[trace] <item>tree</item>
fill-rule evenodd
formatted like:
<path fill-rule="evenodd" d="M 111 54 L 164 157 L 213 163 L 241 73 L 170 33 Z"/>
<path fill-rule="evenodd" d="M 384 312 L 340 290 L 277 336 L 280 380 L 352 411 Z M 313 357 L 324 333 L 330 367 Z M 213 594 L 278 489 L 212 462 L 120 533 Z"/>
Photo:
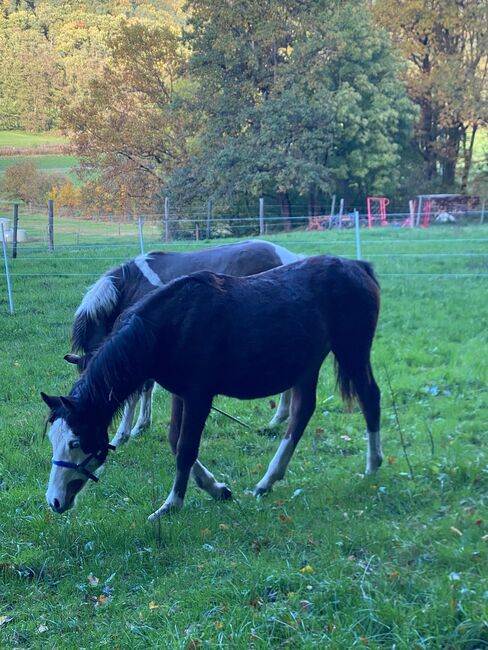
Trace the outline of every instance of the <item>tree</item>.
<path fill-rule="evenodd" d="M 178 90 L 185 90 L 181 77 L 185 59 L 177 37 L 170 28 L 137 22 L 123 21 L 115 34 L 107 40 L 110 56 L 100 76 L 91 82 L 89 92 L 82 100 L 65 108 L 64 123 L 71 134 L 78 154 L 81 158 L 86 175 L 93 175 L 93 170 L 98 170 L 101 175 L 96 182 L 116 192 L 123 191 L 129 196 L 150 203 L 154 196 L 161 197 L 169 171 L 182 162 L 186 154 L 186 121 L 178 97 Z"/>
<path fill-rule="evenodd" d="M 245 0 L 215 4 L 207 0 L 189 1 L 191 30 L 186 36 L 191 50 L 190 67 L 198 83 L 195 105 L 202 115 L 199 148 L 185 174 L 178 170 L 177 185 L 189 196 L 195 189 L 221 196 L 270 193 L 278 197 L 287 224 L 290 216 L 290 195 L 307 197 L 313 211 L 325 193 L 339 190 L 350 195 L 392 187 L 397 176 L 401 150 L 414 114 L 402 83 L 397 80 L 397 67 L 386 39 L 375 33 L 368 12 L 359 1 L 351 0 L 346 4 L 333 2 L 286 2 Z"/>
<path fill-rule="evenodd" d="M 416 136 L 418 146 L 424 160 L 426 177 L 433 182 L 440 176 L 445 187 L 452 188 L 455 181 L 457 163 L 460 155 L 463 161 L 461 188 L 466 190 L 472 161 L 473 148 L 477 132 L 488 120 L 488 99 L 486 87 L 488 68 L 488 3 L 477 0 L 378 0 L 374 3 L 376 19 L 389 30 L 403 55 L 409 64 L 406 76 L 411 97 L 420 108 L 420 119 L 417 125 Z"/>

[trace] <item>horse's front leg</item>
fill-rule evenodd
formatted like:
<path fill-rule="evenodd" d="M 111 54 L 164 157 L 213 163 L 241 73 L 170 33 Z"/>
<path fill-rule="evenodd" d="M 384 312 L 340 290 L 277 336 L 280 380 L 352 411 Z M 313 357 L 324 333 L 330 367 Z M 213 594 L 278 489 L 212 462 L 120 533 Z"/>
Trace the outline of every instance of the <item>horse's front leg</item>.
<path fill-rule="evenodd" d="M 182 409 L 181 418 L 181 426 L 176 446 L 176 477 L 171 492 L 161 507 L 149 516 L 149 520 L 153 521 L 158 518 L 178 510 L 182 507 L 191 469 L 197 460 L 199 445 L 203 429 L 211 407 L 212 399 L 207 397 L 196 396 L 189 398 L 183 398 L 180 405 Z"/>
<path fill-rule="evenodd" d="M 140 405 L 140 411 L 138 419 L 130 434 L 130 437 L 137 437 L 149 428 L 151 424 L 152 408 L 152 397 L 154 386 L 154 381 L 146 381 L 141 392 Z"/>
<path fill-rule="evenodd" d="M 129 439 L 131 435 L 132 424 L 139 396 L 139 392 L 138 392 L 131 395 L 126 401 L 124 407 L 124 411 L 117 431 L 111 443 L 115 446 L 119 446 L 126 443 Z"/>
<path fill-rule="evenodd" d="M 210 471 L 197 459 L 192 468 L 192 474 L 197 486 L 205 491 L 217 500 L 228 500 L 232 498 L 232 493 L 225 483 L 218 482 Z M 182 421 L 183 409 L 183 400 L 173 394 L 172 399 L 172 411 L 169 432 L 169 443 L 174 455 L 176 456 Z"/>
<path fill-rule="evenodd" d="M 273 428 L 285 421 L 289 418 L 290 412 L 291 395 L 292 391 L 288 390 L 281 394 L 278 406 L 276 411 L 272 419 L 269 424 L 269 428 Z"/>
<path fill-rule="evenodd" d="M 284 438 L 269 465 L 264 477 L 259 481 L 254 490 L 254 496 L 260 496 L 271 491 L 275 482 L 283 478 L 290 460 L 299 441 L 315 409 L 316 399 L 316 388 L 318 373 L 314 373 L 292 388 L 291 410 L 288 428 Z"/>

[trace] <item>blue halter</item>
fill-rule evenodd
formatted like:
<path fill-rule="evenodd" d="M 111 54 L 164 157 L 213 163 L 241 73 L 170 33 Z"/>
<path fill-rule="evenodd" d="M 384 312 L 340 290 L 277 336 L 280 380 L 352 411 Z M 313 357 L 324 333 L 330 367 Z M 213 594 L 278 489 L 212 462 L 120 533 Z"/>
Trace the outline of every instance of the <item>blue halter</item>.
<path fill-rule="evenodd" d="M 84 475 L 95 482 L 99 481 L 98 477 L 85 468 L 95 458 L 101 465 L 104 461 L 109 450 L 115 450 L 115 446 L 108 443 L 106 450 L 99 450 L 98 452 L 89 454 L 82 463 L 76 463 L 65 461 L 52 459 L 52 464 L 61 467 L 73 469 Z"/>

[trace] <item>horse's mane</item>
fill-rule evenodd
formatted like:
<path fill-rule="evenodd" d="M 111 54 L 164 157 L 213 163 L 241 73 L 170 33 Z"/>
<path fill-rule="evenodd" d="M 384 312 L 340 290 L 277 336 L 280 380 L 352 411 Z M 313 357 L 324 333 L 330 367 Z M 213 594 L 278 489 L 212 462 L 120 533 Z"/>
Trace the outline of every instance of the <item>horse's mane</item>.
<path fill-rule="evenodd" d="M 76 382 L 70 394 L 74 397 L 87 397 L 95 402 L 101 398 L 114 400 L 119 407 L 127 397 L 135 391 L 145 379 L 149 378 L 148 370 L 152 360 L 151 350 L 155 341 L 155 336 L 150 326 L 137 314 L 130 310 L 124 318 L 119 327 L 109 335 L 95 353 L 82 377 Z"/>
<path fill-rule="evenodd" d="M 75 317 L 72 328 L 71 340 L 73 352 L 82 353 L 93 352 L 93 346 L 89 343 L 99 330 L 102 338 L 109 332 L 120 311 L 119 305 L 123 287 L 136 272 L 131 261 L 121 265 L 114 267 L 101 276 L 98 281 L 89 288 L 75 313 Z"/>

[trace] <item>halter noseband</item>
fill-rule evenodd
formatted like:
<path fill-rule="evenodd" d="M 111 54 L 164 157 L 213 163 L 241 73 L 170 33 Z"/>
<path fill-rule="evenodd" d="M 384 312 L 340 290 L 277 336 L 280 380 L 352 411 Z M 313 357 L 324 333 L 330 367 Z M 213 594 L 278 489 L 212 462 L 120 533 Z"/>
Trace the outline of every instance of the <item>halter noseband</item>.
<path fill-rule="evenodd" d="M 108 444 L 106 449 L 102 449 L 95 453 L 92 453 L 87 456 L 82 463 L 76 463 L 65 461 L 52 459 L 52 464 L 57 466 L 76 470 L 95 482 L 99 481 L 98 477 L 89 471 L 86 467 L 93 459 L 97 460 L 101 464 L 104 462 L 109 450 L 115 450 L 116 448 L 114 445 Z"/>

